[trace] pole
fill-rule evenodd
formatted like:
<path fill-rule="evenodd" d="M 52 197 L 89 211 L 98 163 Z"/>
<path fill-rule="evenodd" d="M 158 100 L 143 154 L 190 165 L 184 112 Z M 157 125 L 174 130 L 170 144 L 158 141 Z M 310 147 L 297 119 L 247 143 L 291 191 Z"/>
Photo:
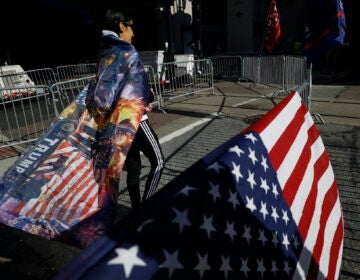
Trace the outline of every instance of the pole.
<path fill-rule="evenodd" d="M 194 54 L 195 59 L 198 59 L 201 55 L 201 48 L 200 29 L 200 0 L 193 0 L 192 3 L 192 18 L 193 16 L 192 23 L 192 33 L 193 31 L 192 38 L 192 47 Z"/>
<path fill-rule="evenodd" d="M 165 13 L 167 17 L 167 46 L 165 46 L 165 62 L 174 62 L 174 55 L 175 51 L 174 48 L 173 25 L 173 21 L 171 11 L 171 7 L 173 3 L 173 1 L 171 0 L 167 0 L 166 2 L 165 9 Z"/>
<path fill-rule="evenodd" d="M 260 80 L 260 71 L 261 59 L 265 42 L 267 29 L 267 25 L 269 21 L 270 13 L 270 8 L 272 0 L 270 0 L 270 6 L 268 8 L 268 12 L 265 24 L 265 26 L 263 34 L 263 39 L 260 48 L 260 50 L 258 58 L 257 74 L 257 78 L 256 79 L 255 84 L 259 84 Z"/>

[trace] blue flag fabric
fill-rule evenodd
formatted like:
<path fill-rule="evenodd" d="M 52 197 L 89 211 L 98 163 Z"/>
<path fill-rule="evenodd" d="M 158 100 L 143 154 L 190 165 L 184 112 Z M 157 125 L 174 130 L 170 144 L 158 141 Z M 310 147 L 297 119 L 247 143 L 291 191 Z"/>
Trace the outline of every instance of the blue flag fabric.
<path fill-rule="evenodd" d="M 308 66 L 322 54 L 326 54 L 331 49 L 338 44 L 343 44 L 345 35 L 346 25 L 346 21 L 342 0 L 316 0 L 318 1 L 306 0 L 306 20 L 305 49 L 307 64 Z"/>
<path fill-rule="evenodd" d="M 86 250 L 54 279 L 259 279 L 312 279 L 316 278 L 337 279 L 342 257 L 343 224 L 341 208 L 336 184 L 329 159 L 309 113 L 298 94 L 291 94 L 258 122 L 227 141 L 195 164 L 149 199 L 143 207 L 130 215 L 118 225 L 112 234 L 101 239 Z"/>

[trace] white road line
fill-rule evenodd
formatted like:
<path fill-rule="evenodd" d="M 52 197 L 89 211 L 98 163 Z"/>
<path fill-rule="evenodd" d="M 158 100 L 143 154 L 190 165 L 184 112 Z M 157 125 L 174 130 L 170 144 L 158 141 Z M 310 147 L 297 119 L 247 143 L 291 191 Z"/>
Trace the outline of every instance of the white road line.
<path fill-rule="evenodd" d="M 169 134 L 169 135 L 163 137 L 159 139 L 160 144 L 162 144 L 171 140 L 191 130 L 197 126 L 198 126 L 211 120 L 219 116 L 219 113 L 213 113 L 208 116 L 185 127 Z M 246 101 L 242 102 L 232 105 L 232 107 L 235 107 L 254 102 L 262 98 L 254 98 Z M 266 97 L 272 96 L 272 92 L 271 94 L 266 95 Z"/>
<path fill-rule="evenodd" d="M 252 98 L 254 99 L 249 99 L 249 100 L 238 103 L 232 105 L 232 107 L 235 107 L 233 108 L 240 106 L 254 102 L 260 99 L 263 99 L 261 98 Z M 273 94 L 274 93 L 270 93 L 270 94 L 264 96 L 268 97 L 271 97 Z"/>
<path fill-rule="evenodd" d="M 219 116 L 219 114 L 217 113 L 213 113 L 208 116 L 195 122 L 184 127 L 170 134 L 159 139 L 160 144 L 162 144 L 171 140 L 193 129 L 198 126 L 203 124 Z"/>
<path fill-rule="evenodd" d="M 251 103 L 258 100 L 260 98 L 254 98 L 256 99 L 251 99 L 243 102 L 237 103 L 232 105 L 232 107 L 236 107 L 247 104 Z"/>

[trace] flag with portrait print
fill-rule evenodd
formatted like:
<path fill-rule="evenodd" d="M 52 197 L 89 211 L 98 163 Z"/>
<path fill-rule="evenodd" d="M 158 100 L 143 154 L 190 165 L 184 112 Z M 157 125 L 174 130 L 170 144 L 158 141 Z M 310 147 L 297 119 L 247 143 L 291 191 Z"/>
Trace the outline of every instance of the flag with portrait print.
<path fill-rule="evenodd" d="M 343 220 L 337 185 L 328 155 L 318 131 L 309 112 L 298 94 L 293 92 L 267 114 L 252 125 L 230 139 L 200 160 L 167 185 L 146 202 L 142 208 L 131 214 L 117 226 L 112 235 L 106 236 L 90 247 L 59 273 L 54 279 L 246 279 L 338 279 L 341 264 L 343 243 Z"/>

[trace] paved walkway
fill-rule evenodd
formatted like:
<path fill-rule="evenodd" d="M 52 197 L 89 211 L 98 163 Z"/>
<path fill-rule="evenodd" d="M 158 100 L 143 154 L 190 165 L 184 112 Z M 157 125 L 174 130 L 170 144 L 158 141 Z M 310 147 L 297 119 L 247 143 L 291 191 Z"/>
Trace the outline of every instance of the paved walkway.
<path fill-rule="evenodd" d="M 182 99 L 178 99 L 166 104 L 166 114 L 154 111 L 150 113 L 150 120 L 158 134 L 161 141 L 166 160 L 166 168 L 162 177 L 159 188 L 165 185 L 199 159 L 271 109 L 273 105 L 268 97 L 275 89 L 244 83 L 220 82 L 216 84 L 215 96 L 206 92 Z M 339 187 L 340 197 L 343 209 L 345 222 L 345 232 L 343 261 L 341 273 L 341 279 L 360 279 L 360 180 L 358 175 L 360 171 L 360 103 L 360 87 L 340 85 L 324 86 L 313 85 L 312 112 L 320 114 L 326 124 L 317 124 L 330 157 Z M 49 279 L 81 252 L 77 249 L 57 242 L 45 240 L 11 228 L 0 226 L 0 273 L 2 279 Z M 128 198 L 125 192 L 119 199 L 120 219 L 130 211 Z M 0 159 L 0 167 L 4 170 L 13 162 L 16 157 L 11 157 Z M 144 178 L 149 164 L 145 160 L 143 172 Z"/>

